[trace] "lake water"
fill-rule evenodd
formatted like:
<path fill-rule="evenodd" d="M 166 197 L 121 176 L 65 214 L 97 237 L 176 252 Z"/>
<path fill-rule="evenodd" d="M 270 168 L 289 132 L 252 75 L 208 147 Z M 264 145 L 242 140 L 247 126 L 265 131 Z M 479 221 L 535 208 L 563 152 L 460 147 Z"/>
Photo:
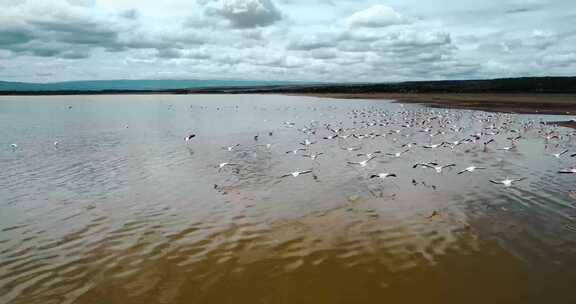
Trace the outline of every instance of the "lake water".
<path fill-rule="evenodd" d="M 0 303 L 424 303 L 576 303 L 576 214 L 575 175 L 556 173 L 575 164 L 573 130 L 540 124 L 540 120 L 561 120 L 567 117 L 496 114 L 475 111 L 443 110 L 378 101 L 321 99 L 308 97 L 257 95 L 161 96 L 130 96 L 0 97 Z M 416 162 L 456 163 L 438 173 L 428 167 L 412 168 Z M 367 159 L 356 154 L 383 151 L 363 167 L 350 163 Z M 427 149 L 423 145 L 466 139 L 465 144 Z M 526 178 L 507 187 L 489 182 L 506 178 Z M 404 143 L 418 143 L 398 158 L 384 153 L 402 152 Z M 309 168 L 313 173 L 279 178 L 286 173 Z M 370 178 L 371 174 L 394 172 L 398 177 Z M 345 128 L 336 139 L 323 139 L 336 134 L 326 128 Z M 486 169 L 456 174 L 472 164 Z M 301 156 L 312 152 L 324 152 L 315 160 Z M 191 133 L 198 135 L 187 144 L 183 139 Z M 214 167 L 225 161 L 234 164 L 220 169 Z M 570 151 L 557 158 L 552 155 L 566 149 Z M 522 136 L 515 144 L 506 137 Z M 286 153 L 299 147 L 309 150 Z M 238 144 L 232 151 L 222 148 Z M 479 141 L 470 135 L 481 133 Z M 317 143 L 301 145 L 307 139 Z M 344 150 L 356 146 L 360 151 Z"/>

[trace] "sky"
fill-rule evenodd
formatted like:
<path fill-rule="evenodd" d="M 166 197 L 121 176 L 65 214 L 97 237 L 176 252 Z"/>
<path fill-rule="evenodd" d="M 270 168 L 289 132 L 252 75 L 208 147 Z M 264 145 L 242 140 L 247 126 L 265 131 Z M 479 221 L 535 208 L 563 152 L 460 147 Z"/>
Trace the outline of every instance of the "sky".
<path fill-rule="evenodd" d="M 0 81 L 50 82 L 74 80 L 129 79 L 226 79 L 346 82 L 385 82 L 392 81 L 576 75 L 576 1 L 569 0 L 305 0 L 0 0 Z"/>

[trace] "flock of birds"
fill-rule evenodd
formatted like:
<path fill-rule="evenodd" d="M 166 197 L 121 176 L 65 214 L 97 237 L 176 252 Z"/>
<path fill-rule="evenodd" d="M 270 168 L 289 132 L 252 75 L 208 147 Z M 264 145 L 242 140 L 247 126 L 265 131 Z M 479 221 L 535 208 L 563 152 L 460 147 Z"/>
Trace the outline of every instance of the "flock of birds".
<path fill-rule="evenodd" d="M 514 114 L 475 112 L 467 116 L 464 111 L 434 110 L 406 110 L 403 106 L 400 111 L 393 111 L 372 107 L 373 108 L 353 109 L 345 114 L 349 121 L 323 122 L 312 120 L 299 127 L 296 122 L 284 122 L 281 127 L 298 131 L 305 138 L 293 149 L 284 154 L 299 154 L 315 162 L 330 151 L 313 152 L 329 148 L 321 142 L 337 141 L 341 151 L 352 153 L 346 165 L 366 168 L 373 160 L 384 157 L 392 158 L 401 158 L 417 149 L 433 151 L 465 152 L 476 151 L 488 152 L 492 150 L 508 152 L 517 150 L 520 142 L 529 137 L 539 138 L 543 141 L 545 150 L 552 157 L 559 159 L 565 157 L 576 157 L 576 153 L 568 154 L 571 141 L 576 135 L 576 131 L 567 131 L 540 119 L 519 119 Z M 454 163 L 441 164 L 436 160 L 413 163 L 412 168 L 430 169 L 437 173 L 441 173 L 448 169 L 459 167 Z M 489 182 L 507 187 L 526 179 L 525 177 L 512 178 L 505 177 L 500 179 L 490 179 Z M 396 172 L 374 172 L 367 175 L 370 179 L 385 179 L 399 177 Z M 296 177 L 314 173 L 314 168 L 303 170 L 297 170 L 280 175 L 279 178 Z M 389 147 L 390 151 L 363 151 L 367 141 Z M 487 168 L 471 164 L 458 170 L 456 174 L 468 174 Z M 231 161 L 225 161 L 215 166 L 220 172 L 226 167 L 232 167 L 240 165 Z M 576 174 L 576 166 L 558 170 L 558 174 Z M 271 150 L 273 144 L 260 145 L 261 133 L 253 137 L 255 144 Z M 197 134 L 190 134 L 184 138 L 187 145 L 193 145 Z M 223 147 L 224 150 L 231 152 L 241 147 L 241 143 Z M 19 149 L 18 144 L 14 143 L 9 146 L 15 151 Z M 275 133 L 267 130 L 268 137 L 272 137 Z M 56 140 L 53 145 L 57 147 L 61 144 Z M 377 142 L 383 138 L 386 142 Z M 360 159 L 350 159 L 355 156 Z"/>
<path fill-rule="evenodd" d="M 325 149 L 333 149 L 334 145 L 324 145 L 323 142 L 337 141 L 340 151 L 352 153 L 348 157 L 347 165 L 365 168 L 375 159 L 386 157 L 391 159 L 400 158 L 418 149 L 422 151 L 434 151 L 436 156 L 440 153 L 463 152 L 517 151 L 521 142 L 528 138 L 541 138 L 548 155 L 555 158 L 576 157 L 576 153 L 568 154 L 571 141 L 576 135 L 576 131 L 568 131 L 538 119 L 520 119 L 513 114 L 475 112 L 466 116 L 464 111 L 434 110 L 424 110 L 412 111 L 404 109 L 394 112 L 376 108 L 354 109 L 346 113 L 348 121 L 328 122 L 309 121 L 300 126 L 295 122 L 283 122 L 282 128 L 293 129 L 299 132 L 303 138 L 297 147 L 283 153 L 288 154 L 297 154 L 316 162 L 321 156 L 334 152 Z M 412 164 L 413 169 L 427 169 L 439 173 L 458 167 L 455 163 L 442 164 L 437 161 L 425 161 Z M 526 177 L 489 179 L 490 183 L 510 187 L 515 183 L 523 181 Z M 314 168 L 303 170 L 297 170 L 277 176 L 279 178 L 299 177 L 310 173 L 317 179 Z M 366 176 L 371 179 L 385 179 L 398 177 L 397 172 L 369 172 Z M 472 164 L 459 168 L 456 174 L 469 174 L 488 168 Z M 372 145 L 386 146 L 391 150 L 363 151 L 367 141 Z M 225 161 L 215 166 L 220 171 L 227 167 L 240 166 L 232 161 Z M 260 133 L 254 136 L 254 145 L 264 146 L 268 149 L 272 149 L 272 144 L 261 145 L 262 138 Z M 576 174 L 576 167 L 558 170 L 558 174 Z M 240 148 L 242 144 L 235 144 L 222 148 L 230 152 Z M 187 144 L 192 145 L 196 134 L 184 137 Z M 269 136 L 273 136 L 273 132 L 267 132 Z"/>

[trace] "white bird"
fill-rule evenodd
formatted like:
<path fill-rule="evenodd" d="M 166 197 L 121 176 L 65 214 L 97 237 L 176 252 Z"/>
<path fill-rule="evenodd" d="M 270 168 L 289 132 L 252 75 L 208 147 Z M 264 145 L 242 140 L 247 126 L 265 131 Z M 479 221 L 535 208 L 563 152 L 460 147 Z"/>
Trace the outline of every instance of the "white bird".
<path fill-rule="evenodd" d="M 553 153 L 552 156 L 556 157 L 554 158 L 559 158 L 564 154 L 568 152 L 568 150 L 565 150 L 559 153 Z"/>
<path fill-rule="evenodd" d="M 301 155 L 304 157 L 311 158 L 309 159 L 315 160 L 321 155 L 325 154 L 323 153 L 315 153 L 317 154 Z"/>
<path fill-rule="evenodd" d="M 467 172 L 471 172 L 469 173 L 476 171 L 474 170 L 479 170 L 486 169 L 482 167 L 470 166 L 461 171 L 456 174 L 461 174 Z"/>
<path fill-rule="evenodd" d="M 190 134 L 192 135 L 189 135 L 185 137 L 185 141 L 188 142 L 194 138 L 195 137 L 197 136 L 194 134 Z"/>
<path fill-rule="evenodd" d="M 397 177 L 396 174 L 392 173 L 380 173 L 378 174 L 374 174 L 370 176 L 371 180 L 373 178 L 377 178 L 384 179 L 388 177 Z"/>
<path fill-rule="evenodd" d="M 491 143 L 495 142 L 495 139 L 491 138 L 493 139 L 491 139 L 484 143 L 484 146 L 486 146 L 490 144 Z"/>
<path fill-rule="evenodd" d="M 307 150 L 303 148 L 298 148 L 300 149 L 297 149 L 285 152 L 287 154 L 291 153 L 296 154 L 299 152 L 297 151 L 307 151 Z"/>
<path fill-rule="evenodd" d="M 307 139 L 302 143 L 299 144 L 306 146 L 309 146 L 316 143 L 317 142 L 313 142 Z"/>
<path fill-rule="evenodd" d="M 360 167 L 366 167 L 369 161 L 370 161 L 375 158 L 371 158 L 358 162 L 348 162 L 348 164 L 360 165 Z"/>
<path fill-rule="evenodd" d="M 339 136 L 338 134 L 334 134 L 334 135 L 324 137 L 324 139 L 329 140 L 334 139 L 339 137 Z"/>
<path fill-rule="evenodd" d="M 59 143 L 58 141 L 54 141 L 53 145 L 56 147 L 60 144 Z"/>
<path fill-rule="evenodd" d="M 229 166 L 234 166 L 238 164 L 235 164 L 227 162 L 224 162 L 219 164 L 218 163 L 217 167 L 219 170 L 219 171 L 223 169 L 224 167 Z"/>
<path fill-rule="evenodd" d="M 379 154 L 383 152 L 381 151 L 373 151 L 375 152 L 364 154 L 357 154 L 357 156 L 366 156 L 366 158 L 371 159 L 369 158 L 374 158 L 376 153 L 377 154 Z"/>
<path fill-rule="evenodd" d="M 239 144 L 237 144 L 235 145 L 222 148 L 228 150 L 226 151 L 231 151 L 235 148 L 241 145 Z"/>
<path fill-rule="evenodd" d="M 400 147 L 405 148 L 412 148 L 412 147 L 417 145 L 417 143 L 408 143 L 404 144 Z"/>
<path fill-rule="evenodd" d="M 459 145 L 463 144 L 462 140 L 455 140 L 457 141 L 449 142 L 444 142 L 444 144 L 450 146 L 451 149 L 452 147 L 452 149 Z"/>
<path fill-rule="evenodd" d="M 310 168 L 309 170 L 299 171 L 297 171 L 285 174 L 281 176 L 281 178 L 293 176 L 291 177 L 298 177 L 300 175 L 311 173 L 312 173 L 312 170 Z"/>
<path fill-rule="evenodd" d="M 435 149 L 439 147 L 441 147 L 445 144 L 443 143 L 439 143 L 441 144 L 433 144 L 427 145 L 423 145 L 423 148 L 431 149 Z"/>
<path fill-rule="evenodd" d="M 507 176 L 504 180 L 498 181 L 494 180 L 490 180 L 491 183 L 497 184 L 501 184 L 505 186 L 506 187 L 510 187 L 514 181 L 515 182 L 521 181 L 527 178 L 511 179 L 510 180 Z"/>
<path fill-rule="evenodd" d="M 410 151 L 411 150 L 404 150 L 404 151 L 393 153 L 387 153 L 385 154 L 391 156 L 396 157 L 401 157 L 401 155 Z"/>
<path fill-rule="evenodd" d="M 361 147 L 348 147 L 346 148 L 342 148 L 345 150 L 349 152 L 357 151 L 361 149 Z"/>
<path fill-rule="evenodd" d="M 558 173 L 563 174 L 576 174 L 576 168 L 569 168 L 571 169 L 559 170 Z"/>
<path fill-rule="evenodd" d="M 10 145 L 12 147 L 10 148 L 17 149 L 18 149 L 19 146 L 16 144 L 14 143 Z"/>
<path fill-rule="evenodd" d="M 456 164 L 440 165 L 438 165 L 434 163 L 429 163 L 427 164 L 417 164 L 416 166 L 420 165 L 421 166 L 427 167 L 433 169 L 438 173 L 441 173 L 442 171 L 442 169 L 450 167 L 456 166 Z"/>

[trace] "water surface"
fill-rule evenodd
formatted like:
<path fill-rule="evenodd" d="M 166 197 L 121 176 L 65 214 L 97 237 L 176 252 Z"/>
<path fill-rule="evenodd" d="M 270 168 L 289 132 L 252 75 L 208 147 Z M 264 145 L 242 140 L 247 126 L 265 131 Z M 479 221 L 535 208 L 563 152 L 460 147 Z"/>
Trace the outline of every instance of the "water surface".
<path fill-rule="evenodd" d="M 378 101 L 318 99 L 306 97 L 243 95 L 147 96 L 96 96 L 0 97 L 0 303 L 365 303 L 388 302 L 411 303 L 575 303 L 576 251 L 575 198 L 570 197 L 576 176 L 556 174 L 574 164 L 572 130 L 539 124 L 541 120 L 562 120 L 553 116 L 493 114 L 475 111 L 443 110 Z M 480 140 L 451 148 L 426 149 L 421 146 L 472 137 L 476 133 L 483 133 Z M 428 168 L 411 168 L 416 162 L 456 163 L 439 174 Z M 383 151 L 365 167 L 346 164 L 366 159 L 355 154 Z M 508 188 L 488 182 L 508 177 L 526 179 Z M 419 143 L 398 159 L 384 153 L 403 151 L 402 143 Z M 516 129 L 522 137 L 511 151 L 497 150 L 508 145 Z M 313 169 L 313 174 L 279 179 L 285 173 Z M 397 178 L 371 179 L 369 175 L 382 172 L 396 172 Z M 301 147 L 305 138 L 315 142 L 305 152 L 285 153 Z M 338 139 L 322 139 L 334 134 L 325 127 L 345 128 Z M 472 164 L 486 169 L 458 175 L 458 171 Z M 301 154 L 324 152 L 315 162 Z M 237 164 L 220 170 L 214 167 L 224 161 Z M 355 138 L 350 135 L 380 134 L 374 138 Z M 187 145 L 183 138 L 192 133 L 198 136 Z M 551 155 L 566 149 L 571 152 L 557 158 Z M 483 143 L 493 137 L 496 141 L 485 149 Z M 347 147 L 361 147 L 359 152 L 347 152 Z M 238 144 L 231 152 L 222 148 Z"/>

